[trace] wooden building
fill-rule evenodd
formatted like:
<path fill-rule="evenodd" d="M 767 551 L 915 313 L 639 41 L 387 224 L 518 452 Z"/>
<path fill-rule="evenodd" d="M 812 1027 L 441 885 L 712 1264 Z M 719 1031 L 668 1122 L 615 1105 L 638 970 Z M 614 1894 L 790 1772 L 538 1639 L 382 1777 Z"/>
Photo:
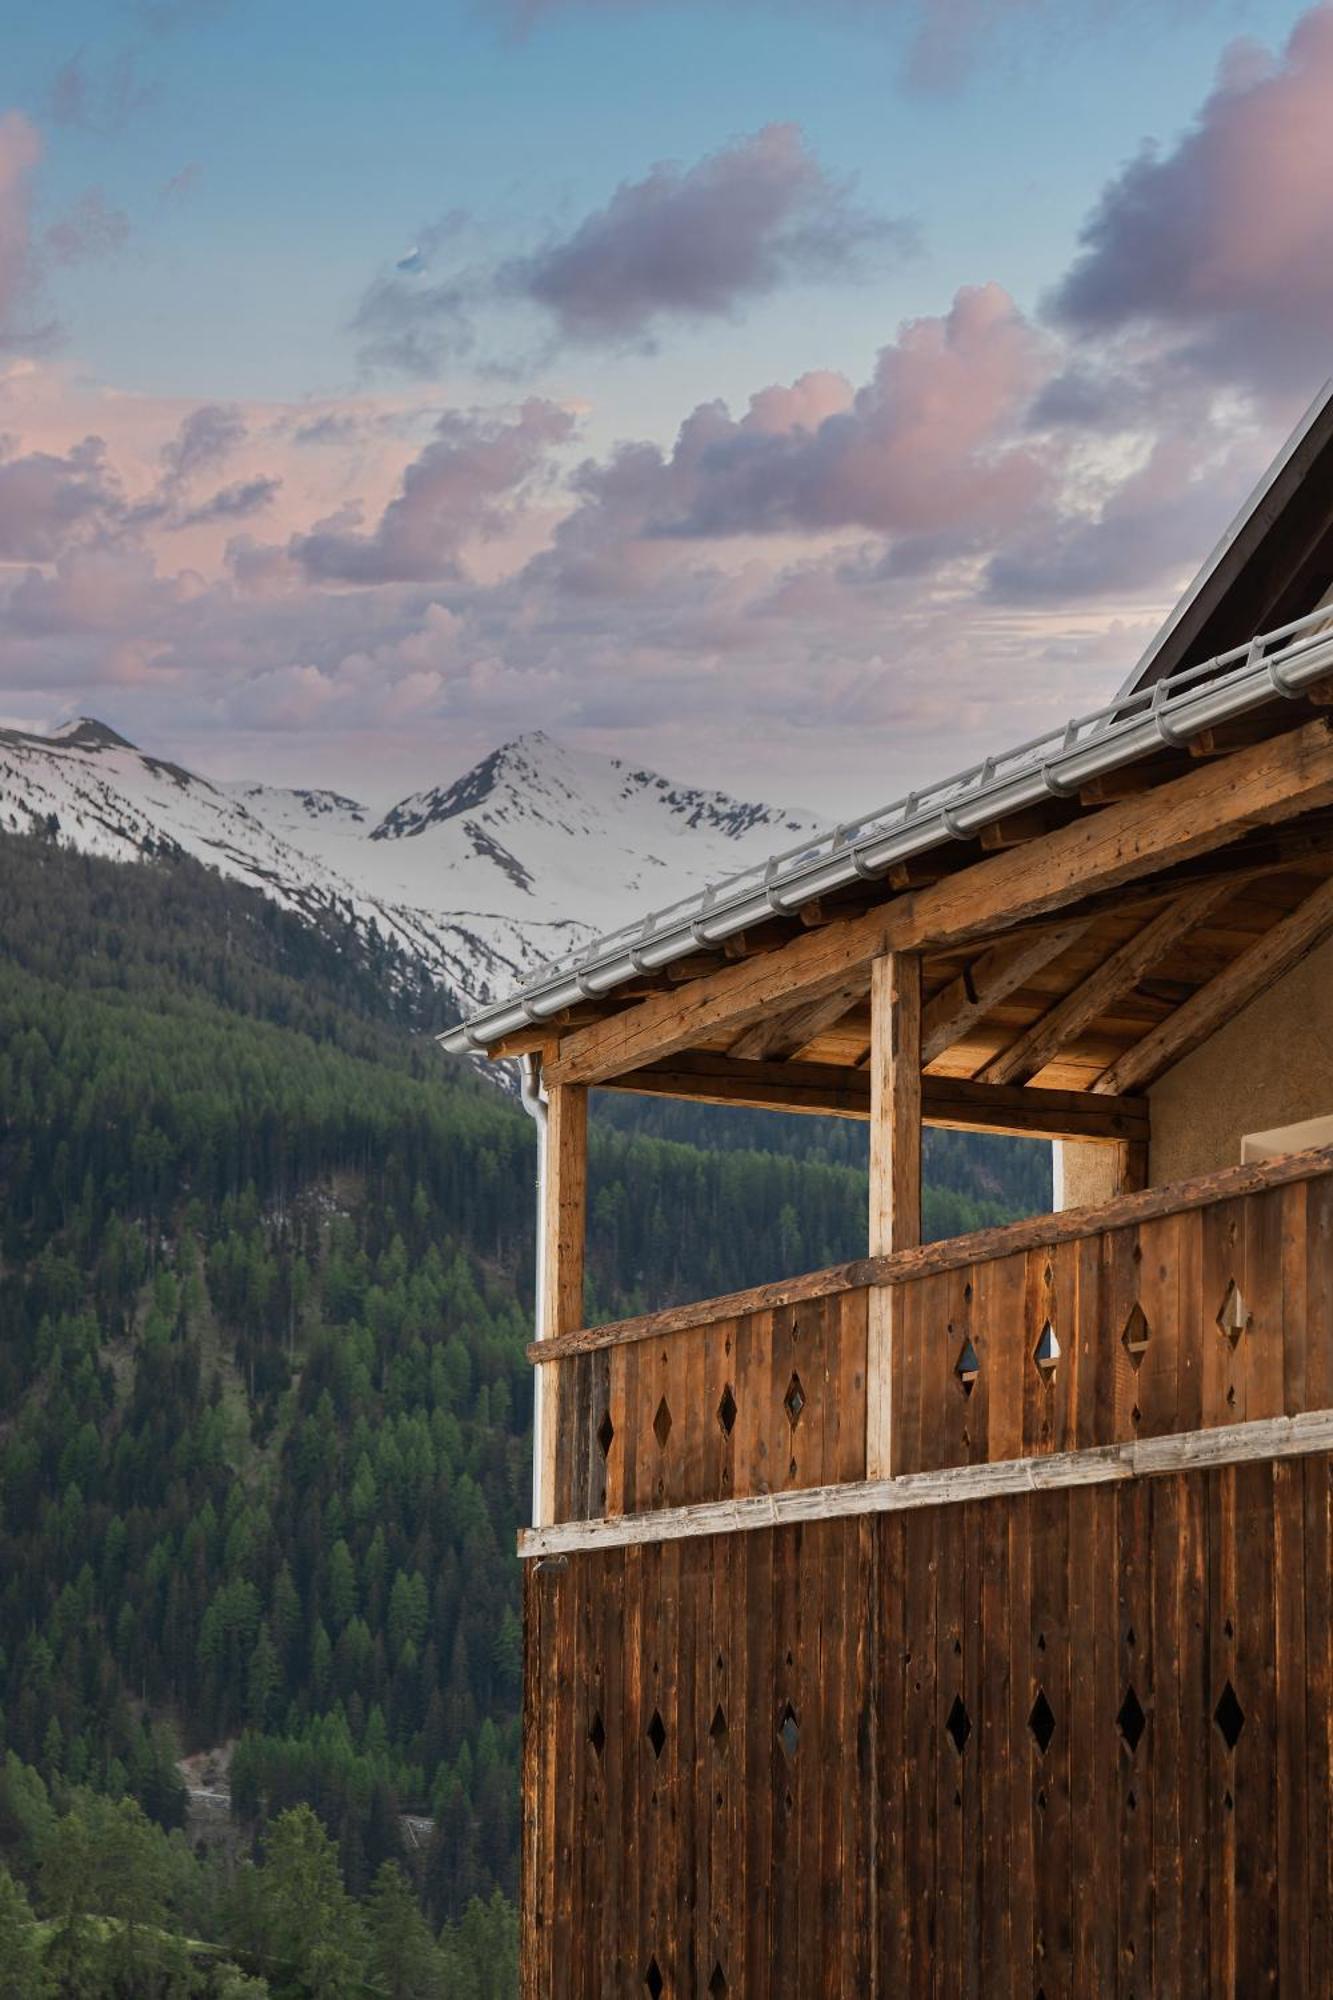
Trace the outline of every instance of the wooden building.
<path fill-rule="evenodd" d="M 530 2000 L 851 1996 L 1319 1995 L 1333 1988 L 1333 608 L 1333 400 L 1317 407 L 1114 705 L 601 942 L 480 1012 L 449 1043 L 525 1061 L 527 1096 L 544 1129 L 535 1518 L 525 1535 L 524 1991 Z M 593 1087 L 868 1119 L 872 1169 L 865 1257 L 609 1327 L 584 1326 L 585 1133 Z M 920 1244 L 921 1129 L 930 1123 L 1059 1141 L 1056 1213 L 955 1240 Z"/>

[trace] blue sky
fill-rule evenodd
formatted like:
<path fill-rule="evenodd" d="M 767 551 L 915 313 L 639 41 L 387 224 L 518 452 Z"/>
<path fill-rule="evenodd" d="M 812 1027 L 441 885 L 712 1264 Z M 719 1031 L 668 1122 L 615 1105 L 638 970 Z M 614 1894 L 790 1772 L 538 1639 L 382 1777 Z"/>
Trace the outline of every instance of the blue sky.
<path fill-rule="evenodd" d="M 1112 0 L 849 0 L 844 7 L 551 0 L 523 20 L 508 0 L 461 7 L 221 0 L 85 0 L 23 9 L 5 38 L 11 174 L 0 186 L 0 242 L 23 240 L 0 283 L 8 378 L 0 387 L 0 705 L 23 723 L 88 708 L 207 767 L 345 782 L 356 769 L 382 792 L 449 773 L 501 735 L 535 725 L 690 776 L 827 803 L 853 776 L 864 804 L 896 779 L 1085 705 L 1114 685 L 1319 378 L 1329 304 L 1303 273 L 1327 252 L 1313 201 L 1261 285 L 1227 190 L 1280 132 L 1325 110 L 1327 10 L 1240 0 L 1118 5 Z M 1210 255 L 1137 299 L 1141 269 L 1190 262 L 1169 250 L 1198 200 L 1216 204 Z M 16 496 L 39 484 L 52 519 L 4 527 L 6 467 Z M 176 445 L 197 410 L 232 412 L 180 461 Z M 1068 384 L 1096 376 L 1098 413 L 1069 416 Z M 814 376 L 817 391 L 746 414 L 750 400 Z M 89 436 L 102 440 L 96 471 L 72 456 Z M 1158 165 L 1144 178 L 1131 165 L 1149 140 Z"/>

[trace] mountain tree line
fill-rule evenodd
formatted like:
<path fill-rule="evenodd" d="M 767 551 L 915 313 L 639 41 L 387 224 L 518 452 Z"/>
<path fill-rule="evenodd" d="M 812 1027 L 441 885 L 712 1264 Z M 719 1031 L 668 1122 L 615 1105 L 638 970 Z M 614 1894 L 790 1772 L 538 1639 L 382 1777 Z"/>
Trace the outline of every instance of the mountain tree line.
<path fill-rule="evenodd" d="M 262 1880 L 278 1830 L 300 1823 L 370 1937 L 376 1912 L 407 1893 L 429 1943 L 498 1921 L 517 1890 L 520 1632 L 514 1536 L 528 1504 L 533 1133 L 517 1104 L 432 1044 L 442 1007 L 395 952 L 367 948 L 349 923 L 312 926 L 189 862 L 100 863 L 33 838 L 3 837 L 0 856 L 0 1747 L 61 1825 L 113 1812 L 167 1860 L 183 1850 L 181 1753 L 226 1746 L 234 1817 L 253 1872 L 210 1887 L 214 1903 Z M 593 1129 L 588 1312 L 612 1315 L 836 1261 L 861 1247 L 864 1173 L 813 1120 L 804 1140 L 707 1150 L 617 1110 Z M 927 1198 L 933 1234 L 969 1228 L 1035 1204 L 1029 1154 L 992 1152 L 987 1182 L 959 1170 Z M 50 1869 L 13 1828 L 0 1812 L 0 1925 L 60 1925 Z M 424 1856 L 408 1855 L 403 1814 L 434 1822 Z"/>

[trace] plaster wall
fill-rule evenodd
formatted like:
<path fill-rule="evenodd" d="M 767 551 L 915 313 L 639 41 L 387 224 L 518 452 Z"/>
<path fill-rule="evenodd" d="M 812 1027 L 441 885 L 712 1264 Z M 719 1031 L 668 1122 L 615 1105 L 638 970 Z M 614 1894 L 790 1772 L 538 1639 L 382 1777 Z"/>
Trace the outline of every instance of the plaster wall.
<path fill-rule="evenodd" d="M 1332 938 L 1160 1079 L 1149 1093 L 1152 1130 L 1150 1181 L 1157 1185 L 1240 1163 L 1243 1135 L 1333 1113 L 1333 942 Z"/>

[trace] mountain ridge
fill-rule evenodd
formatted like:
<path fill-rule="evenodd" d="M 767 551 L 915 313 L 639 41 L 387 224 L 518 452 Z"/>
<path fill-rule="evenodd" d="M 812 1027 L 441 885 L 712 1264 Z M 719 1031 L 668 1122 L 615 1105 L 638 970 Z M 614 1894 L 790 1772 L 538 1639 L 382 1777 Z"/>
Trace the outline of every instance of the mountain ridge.
<path fill-rule="evenodd" d="M 539 730 L 504 743 L 452 781 L 408 794 L 383 813 L 335 789 L 213 779 L 143 749 L 97 718 L 80 715 L 47 735 L 0 729 L 0 828 L 38 828 L 78 851 L 114 859 L 144 859 L 182 852 L 258 889 L 313 924 L 336 921 L 399 947 L 462 1011 L 499 997 L 551 958 L 818 830 L 821 823 L 806 812 L 682 785 L 658 772 L 566 746 Z"/>

